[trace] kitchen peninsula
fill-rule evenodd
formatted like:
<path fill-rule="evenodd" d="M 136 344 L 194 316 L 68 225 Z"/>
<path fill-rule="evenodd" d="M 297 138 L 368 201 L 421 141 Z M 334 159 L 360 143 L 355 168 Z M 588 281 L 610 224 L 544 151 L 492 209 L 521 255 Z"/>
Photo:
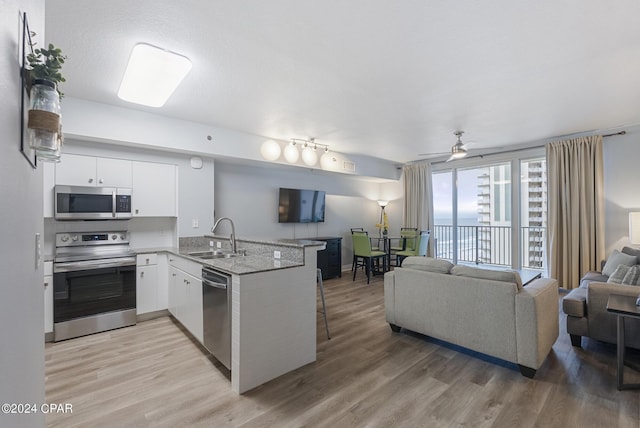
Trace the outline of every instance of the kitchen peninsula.
<path fill-rule="evenodd" d="M 246 252 L 246 256 L 204 260 L 190 254 L 217 248 L 218 242 L 215 237 L 205 236 L 201 237 L 180 238 L 179 249 L 170 252 L 170 267 L 177 261 L 194 269 L 207 268 L 231 276 L 231 386 L 233 391 L 240 394 L 279 376 L 316 360 L 316 252 L 324 248 L 325 242 L 305 240 L 237 240 L 238 249 Z M 169 310 L 181 322 L 179 310 L 172 305 L 172 292 L 170 283 L 169 298 Z M 202 333 L 196 327 L 194 336 L 202 342 Z"/>

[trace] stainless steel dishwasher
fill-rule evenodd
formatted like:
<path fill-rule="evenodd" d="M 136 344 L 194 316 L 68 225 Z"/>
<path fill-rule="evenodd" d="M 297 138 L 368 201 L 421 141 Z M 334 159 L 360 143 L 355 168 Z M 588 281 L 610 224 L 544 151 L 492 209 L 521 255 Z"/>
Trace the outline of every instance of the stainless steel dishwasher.
<path fill-rule="evenodd" d="M 205 348 L 224 365 L 227 369 L 231 370 L 231 278 L 230 276 L 206 267 L 202 269 L 203 305 L 203 336 Z"/>

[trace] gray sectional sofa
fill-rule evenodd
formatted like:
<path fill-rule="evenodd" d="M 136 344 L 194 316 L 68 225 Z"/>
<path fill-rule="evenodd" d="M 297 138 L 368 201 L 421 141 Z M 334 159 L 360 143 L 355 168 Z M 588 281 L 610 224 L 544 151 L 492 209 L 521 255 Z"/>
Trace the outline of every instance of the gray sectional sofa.
<path fill-rule="evenodd" d="M 616 316 L 606 311 L 607 302 L 610 294 L 616 294 L 632 296 L 636 297 L 640 295 L 640 285 L 616 283 L 624 281 L 625 275 L 621 277 L 620 281 L 614 282 L 621 263 L 625 266 L 632 266 L 640 263 L 640 251 L 629 247 L 624 247 L 621 252 L 614 251 L 607 261 L 602 263 L 602 272 L 589 272 L 584 275 L 578 288 L 572 290 L 562 299 L 562 309 L 567 316 L 566 323 L 566 328 L 571 338 L 572 345 L 580 348 L 583 336 L 613 344 L 617 343 Z M 628 318 L 625 322 L 625 346 L 640 349 L 640 320 Z"/>
<path fill-rule="evenodd" d="M 455 266 L 445 260 L 422 257 L 410 257 L 404 260 L 401 267 L 384 275 L 384 291 L 386 319 L 395 333 L 402 328 L 417 332 L 519 365 L 521 373 L 528 377 L 533 377 L 546 358 L 558 336 L 558 285 L 555 279 L 537 279 L 524 288 L 516 271 L 495 271 L 460 265 Z"/>

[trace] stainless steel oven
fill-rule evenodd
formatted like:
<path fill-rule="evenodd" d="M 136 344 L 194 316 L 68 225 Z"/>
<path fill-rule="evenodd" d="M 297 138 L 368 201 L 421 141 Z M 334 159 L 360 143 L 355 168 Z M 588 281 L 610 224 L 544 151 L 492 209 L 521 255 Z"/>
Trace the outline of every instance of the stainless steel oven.
<path fill-rule="evenodd" d="M 56 219 L 61 220 L 89 220 L 112 219 L 128 219 L 132 217 L 131 199 L 132 189 L 125 188 L 90 187 L 68 186 L 63 186 L 59 185 L 55 186 L 54 203 L 54 213 Z"/>
<path fill-rule="evenodd" d="M 130 250 L 127 232 L 98 232 L 96 233 L 60 233 L 56 235 L 56 253 L 54 261 L 54 341 L 58 341 L 135 324 L 136 320 L 136 255 Z"/>

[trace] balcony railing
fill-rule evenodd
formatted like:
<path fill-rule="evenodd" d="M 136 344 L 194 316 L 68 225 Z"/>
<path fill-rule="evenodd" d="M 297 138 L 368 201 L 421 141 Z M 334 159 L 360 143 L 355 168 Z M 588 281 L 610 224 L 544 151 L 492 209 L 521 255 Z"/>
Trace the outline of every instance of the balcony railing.
<path fill-rule="evenodd" d="M 454 252 L 457 252 L 457 261 L 478 264 L 488 264 L 502 266 L 512 266 L 512 253 L 511 249 L 512 237 L 512 226 L 457 226 L 457 247 L 454 243 L 454 229 L 452 225 L 435 225 L 433 238 L 435 243 L 436 257 L 453 261 Z M 542 227 L 520 227 L 521 257 L 521 267 L 528 269 L 543 269 L 543 261 L 546 250 L 545 244 L 546 228 Z"/>

